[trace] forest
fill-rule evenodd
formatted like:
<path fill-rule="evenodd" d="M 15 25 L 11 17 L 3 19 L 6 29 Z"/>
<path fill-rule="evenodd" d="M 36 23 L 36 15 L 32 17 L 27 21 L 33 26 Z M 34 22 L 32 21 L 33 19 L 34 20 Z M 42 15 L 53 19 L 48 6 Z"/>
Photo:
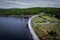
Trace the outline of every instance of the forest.
<path fill-rule="evenodd" d="M 60 17 L 60 8 L 44 8 L 37 7 L 33 8 L 25 8 L 23 9 L 17 8 L 5 9 L 0 9 L 0 15 L 31 15 L 40 14 L 42 12 L 53 15 L 57 15 L 55 16 Z"/>

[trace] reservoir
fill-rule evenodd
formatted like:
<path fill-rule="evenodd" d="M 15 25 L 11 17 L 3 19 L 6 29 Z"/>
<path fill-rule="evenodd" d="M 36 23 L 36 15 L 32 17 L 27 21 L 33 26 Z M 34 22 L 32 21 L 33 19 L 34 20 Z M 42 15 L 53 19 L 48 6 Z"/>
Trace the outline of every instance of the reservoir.
<path fill-rule="evenodd" d="M 20 17 L 19 18 L 13 17 L 0 17 L 0 40 L 32 40 L 30 32 L 27 30 L 29 30 L 27 26 L 28 18 Z"/>

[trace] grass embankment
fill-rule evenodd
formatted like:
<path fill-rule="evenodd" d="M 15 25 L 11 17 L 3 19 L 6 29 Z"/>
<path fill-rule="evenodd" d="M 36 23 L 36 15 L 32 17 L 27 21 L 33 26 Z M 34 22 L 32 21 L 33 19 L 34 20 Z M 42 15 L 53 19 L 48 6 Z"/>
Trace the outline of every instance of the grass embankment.
<path fill-rule="evenodd" d="M 41 40 L 60 40 L 60 33 L 59 35 L 60 31 L 60 22 L 59 24 L 60 20 L 54 17 L 47 16 L 43 16 L 41 17 L 40 15 L 39 17 L 35 17 L 32 22 L 33 24 L 34 29 L 36 33 Z"/>

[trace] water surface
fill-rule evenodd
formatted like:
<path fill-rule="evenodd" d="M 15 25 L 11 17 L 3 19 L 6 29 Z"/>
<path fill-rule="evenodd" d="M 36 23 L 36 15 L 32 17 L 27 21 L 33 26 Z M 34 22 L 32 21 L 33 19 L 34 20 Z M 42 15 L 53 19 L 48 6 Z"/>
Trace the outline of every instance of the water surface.
<path fill-rule="evenodd" d="M 30 36 L 27 28 L 27 24 L 28 18 L 21 18 L 9 17 L 0 17 L 0 40 L 30 40 Z"/>

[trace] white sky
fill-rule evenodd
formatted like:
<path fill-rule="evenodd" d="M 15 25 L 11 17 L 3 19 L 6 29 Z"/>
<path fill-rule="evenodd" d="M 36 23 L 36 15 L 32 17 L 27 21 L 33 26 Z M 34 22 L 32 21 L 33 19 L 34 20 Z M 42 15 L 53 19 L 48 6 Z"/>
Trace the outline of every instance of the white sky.
<path fill-rule="evenodd" d="M 23 8 L 36 7 L 55 7 L 60 8 L 60 0 L 0 0 L 0 8 Z"/>

